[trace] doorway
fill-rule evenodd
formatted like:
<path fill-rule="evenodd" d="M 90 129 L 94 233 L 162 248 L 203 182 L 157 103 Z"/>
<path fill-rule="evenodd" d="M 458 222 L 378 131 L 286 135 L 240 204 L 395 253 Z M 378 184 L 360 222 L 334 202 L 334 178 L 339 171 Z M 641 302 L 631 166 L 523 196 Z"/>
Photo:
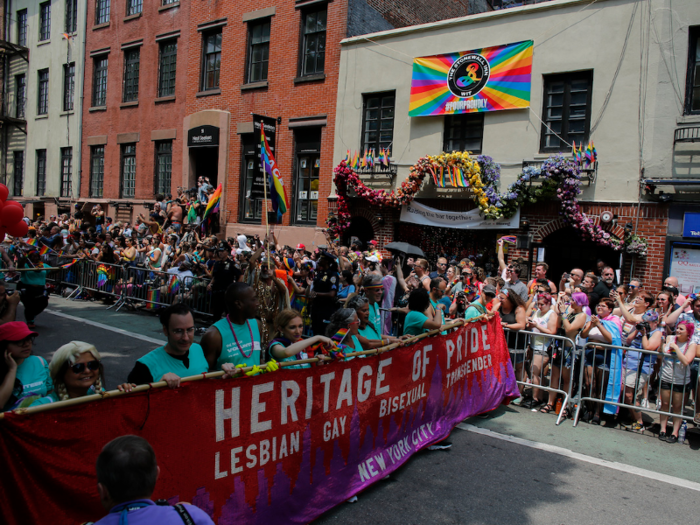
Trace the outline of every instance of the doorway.
<path fill-rule="evenodd" d="M 196 187 L 199 176 L 208 177 L 211 185 L 215 188 L 218 186 L 219 146 L 212 146 L 210 147 L 189 147 L 190 163 L 192 167 L 192 172 L 195 176 L 193 185 Z"/>
<path fill-rule="evenodd" d="M 574 227 L 567 227 L 554 232 L 546 237 L 541 246 L 545 248 L 545 261 L 549 265 L 548 278 L 557 284 L 562 274 L 574 268 L 581 268 L 584 272 L 595 271 L 597 259 L 602 259 L 606 264 L 614 269 L 619 269 L 620 253 L 610 248 L 601 246 L 591 241 L 582 241 L 580 235 Z"/>
<path fill-rule="evenodd" d="M 344 246 L 350 246 L 351 239 L 354 237 L 358 238 L 362 243 L 364 250 L 367 250 L 368 242 L 374 238 L 374 230 L 369 220 L 360 216 L 356 216 L 351 219 L 350 225 L 344 234 Z"/>

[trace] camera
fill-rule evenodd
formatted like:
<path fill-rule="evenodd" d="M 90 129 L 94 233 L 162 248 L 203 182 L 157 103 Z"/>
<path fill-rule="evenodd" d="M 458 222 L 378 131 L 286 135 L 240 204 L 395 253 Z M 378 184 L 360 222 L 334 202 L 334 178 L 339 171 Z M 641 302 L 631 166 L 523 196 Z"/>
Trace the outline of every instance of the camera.
<path fill-rule="evenodd" d="M 649 323 L 647 322 L 643 322 L 636 324 L 636 329 L 639 331 L 651 332 L 651 328 Z"/>

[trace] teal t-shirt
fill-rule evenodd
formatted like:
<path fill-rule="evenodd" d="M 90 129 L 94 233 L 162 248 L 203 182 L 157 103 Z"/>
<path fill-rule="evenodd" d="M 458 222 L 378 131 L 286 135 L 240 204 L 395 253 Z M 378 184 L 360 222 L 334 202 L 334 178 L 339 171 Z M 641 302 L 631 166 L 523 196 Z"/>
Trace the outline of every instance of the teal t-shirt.
<path fill-rule="evenodd" d="M 277 361 L 282 362 L 293 362 L 299 360 L 308 359 L 308 354 L 303 351 L 294 356 L 290 356 Z M 311 367 L 311 363 L 303 363 L 301 364 L 288 366 L 284 369 L 302 369 Z M 272 355 L 271 350 L 276 346 L 280 346 L 285 347 L 279 342 L 272 342 L 269 347 L 270 351 L 270 355 Z"/>
<path fill-rule="evenodd" d="M 476 318 L 486 313 L 485 308 L 477 301 L 471 303 L 465 312 L 465 319 L 468 320 Z"/>
<path fill-rule="evenodd" d="M 352 334 L 351 339 L 353 348 L 348 348 L 349 353 L 350 352 L 360 352 L 364 350 L 360 342 L 356 336 Z M 352 356 L 345 358 L 345 362 L 353 359 L 357 357 L 365 358 L 366 356 L 367 355 L 363 355 L 359 356 Z"/>
<path fill-rule="evenodd" d="M 37 406 L 50 403 L 59 402 L 60 400 L 56 391 L 55 391 L 50 394 L 35 401 L 30 406 Z M 95 387 L 90 387 L 85 395 L 88 396 L 97 394 Z"/>
<path fill-rule="evenodd" d="M 45 286 L 46 282 L 46 271 L 30 271 L 26 272 L 21 272 L 20 281 L 24 284 L 32 286 Z"/>
<path fill-rule="evenodd" d="M 42 357 L 31 355 L 20 364 L 17 369 L 15 387 L 9 400 L 2 410 L 11 410 L 17 408 L 28 406 L 39 398 L 46 396 L 54 390 L 53 382 L 49 371 L 48 364 Z"/>
<path fill-rule="evenodd" d="M 255 319 L 248 319 L 245 324 L 240 325 L 229 322 L 228 318 L 223 318 L 213 325 L 220 332 L 222 340 L 222 348 L 221 353 L 216 363 L 217 370 L 221 370 L 221 365 L 225 363 L 233 363 L 235 366 L 244 364 L 248 366 L 259 365 L 261 362 L 261 339 L 258 324 Z"/>
<path fill-rule="evenodd" d="M 376 328 L 381 331 L 381 317 L 379 309 L 379 304 L 375 303 L 374 305 L 370 304 L 369 307 L 369 322 Z"/>
<path fill-rule="evenodd" d="M 427 328 L 423 328 L 424 323 L 428 320 L 427 316 L 421 312 L 410 310 L 406 316 L 404 322 L 404 335 L 419 335 L 430 330 Z"/>
<path fill-rule="evenodd" d="M 185 377 L 208 372 L 208 364 L 202 348 L 199 344 L 193 343 L 189 350 L 189 365 L 187 368 L 183 361 L 172 356 L 166 352 L 164 346 L 159 347 L 137 360 L 148 367 L 154 382 L 159 382 L 166 373 L 173 373 L 181 377 Z"/>
<path fill-rule="evenodd" d="M 369 340 L 381 340 L 381 336 L 378 334 L 376 329 L 371 325 L 373 324 L 369 324 L 363 329 L 358 329 L 359 334 L 365 338 Z"/>

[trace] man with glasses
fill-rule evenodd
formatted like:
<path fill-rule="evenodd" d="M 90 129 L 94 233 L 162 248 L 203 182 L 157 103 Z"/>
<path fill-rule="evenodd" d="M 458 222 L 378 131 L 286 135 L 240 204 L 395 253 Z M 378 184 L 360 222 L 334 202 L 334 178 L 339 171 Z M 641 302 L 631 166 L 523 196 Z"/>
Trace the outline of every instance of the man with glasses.
<path fill-rule="evenodd" d="M 579 268 L 573 268 L 569 274 L 565 273 L 563 274 L 559 284 L 559 290 L 563 291 L 567 288 L 569 288 L 573 294 L 574 288 L 581 286 L 585 275 L 583 270 Z"/>
<path fill-rule="evenodd" d="M 631 304 L 636 298 L 639 294 L 641 290 L 642 283 L 641 279 L 635 278 L 630 280 L 628 287 L 629 292 L 626 299 L 626 303 Z"/>
<path fill-rule="evenodd" d="M 439 277 L 447 281 L 446 275 L 447 267 L 448 262 L 446 258 L 440 257 L 436 263 L 437 269 L 429 274 L 430 279 L 435 279 L 433 278 Z"/>
<path fill-rule="evenodd" d="M 186 305 L 178 303 L 163 310 L 160 315 L 160 321 L 163 328 L 163 332 L 167 339 L 167 344 L 150 352 L 138 360 L 128 377 L 128 382 L 139 385 L 162 381 L 166 381 L 170 388 L 179 387 L 181 378 L 208 372 L 209 367 L 202 348 L 199 344 L 194 343 L 194 336 L 195 328 L 193 316 L 190 308 Z"/>

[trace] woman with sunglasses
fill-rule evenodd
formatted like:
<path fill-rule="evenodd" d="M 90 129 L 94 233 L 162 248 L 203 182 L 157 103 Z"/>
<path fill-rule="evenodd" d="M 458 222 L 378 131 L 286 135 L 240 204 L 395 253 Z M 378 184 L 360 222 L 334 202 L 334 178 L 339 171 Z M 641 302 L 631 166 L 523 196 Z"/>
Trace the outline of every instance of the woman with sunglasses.
<path fill-rule="evenodd" d="M 37 399 L 48 395 L 53 392 L 54 388 L 49 369 L 48 363 L 41 357 L 32 355 L 33 340 L 38 334 L 30 330 L 26 323 L 14 321 L 0 325 L 0 350 L 3 355 L 3 359 L 0 363 L 0 410 L 5 411 L 28 406 Z"/>

